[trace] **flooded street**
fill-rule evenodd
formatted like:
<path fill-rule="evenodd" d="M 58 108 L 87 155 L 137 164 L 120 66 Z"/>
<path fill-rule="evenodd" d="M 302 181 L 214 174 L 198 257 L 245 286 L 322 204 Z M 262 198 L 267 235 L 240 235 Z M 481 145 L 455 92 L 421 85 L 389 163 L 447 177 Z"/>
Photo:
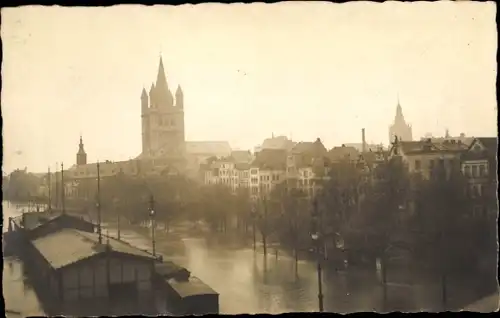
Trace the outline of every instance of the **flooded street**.
<path fill-rule="evenodd" d="M 163 230 L 157 230 L 156 251 L 166 259 L 174 261 L 190 270 L 193 275 L 199 277 L 220 294 L 220 312 L 226 314 L 253 313 L 311 312 L 318 311 L 318 287 L 316 262 L 300 260 L 296 271 L 294 259 L 281 251 L 276 259 L 274 249 L 268 249 L 268 255 L 265 259 L 261 248 L 254 252 L 252 248 L 243 248 L 222 246 L 202 238 L 188 238 L 174 229 L 168 236 Z M 323 290 L 325 311 L 331 312 L 380 311 L 382 307 L 382 289 L 374 272 L 357 270 L 348 273 L 337 272 L 330 268 L 323 268 Z M 395 285 L 389 288 L 391 299 L 391 310 L 439 310 L 433 298 L 437 298 L 438 293 L 427 288 L 410 288 Z M 151 230 L 143 228 L 139 230 L 121 229 L 121 238 L 126 241 L 143 249 L 151 250 L 151 242 L 148 236 Z M 105 226 L 108 234 L 116 237 L 116 231 L 110 226 Z"/>
<path fill-rule="evenodd" d="M 297 268 L 294 258 L 280 250 L 277 257 L 274 248 L 268 248 L 268 256 L 264 257 L 263 250 L 259 245 L 256 251 L 251 247 L 235 243 L 230 236 L 219 235 L 217 239 L 208 240 L 200 235 L 193 235 L 186 226 L 178 225 L 172 227 L 169 234 L 163 229 L 156 230 L 156 253 L 163 255 L 165 260 L 171 260 L 185 267 L 219 293 L 220 314 L 259 313 L 308 312 L 318 311 L 318 283 L 316 263 L 309 260 L 299 260 Z M 354 269 L 343 272 L 337 272 L 326 263 L 323 266 L 323 293 L 325 311 L 343 313 L 363 311 L 382 311 L 382 287 L 374 271 Z M 388 311 L 441 311 L 439 284 L 430 284 L 424 279 L 418 278 L 419 285 L 389 284 L 388 291 Z M 4 258 L 4 270 L 3 277 L 6 308 L 14 312 L 22 312 L 23 316 L 39 313 L 43 315 L 40 304 L 34 292 L 24 278 L 21 261 L 11 258 Z M 139 248 L 151 251 L 150 229 L 138 226 L 122 225 L 121 239 Z M 14 206 L 3 202 L 4 218 L 21 214 Z M 463 293 L 460 286 L 450 288 L 450 300 L 457 296 L 474 297 Z M 103 224 L 103 233 L 114 237 L 118 234 L 113 224 Z"/>
<path fill-rule="evenodd" d="M 3 294 L 5 302 L 6 316 L 9 317 L 44 316 L 45 315 L 40 302 L 35 292 L 25 278 L 23 267 L 23 263 L 15 257 L 3 257 Z M 3 216 L 3 228 L 2 233 L 7 230 L 7 221 L 9 217 L 15 217 L 21 214 L 22 209 L 16 209 L 16 206 L 7 202 L 2 202 Z"/>

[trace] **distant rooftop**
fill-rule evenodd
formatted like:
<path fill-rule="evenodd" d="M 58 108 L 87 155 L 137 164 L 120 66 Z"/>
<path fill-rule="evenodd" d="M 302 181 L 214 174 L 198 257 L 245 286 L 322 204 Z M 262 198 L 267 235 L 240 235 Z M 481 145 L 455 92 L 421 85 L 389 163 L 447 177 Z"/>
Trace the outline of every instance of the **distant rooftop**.
<path fill-rule="evenodd" d="M 184 144 L 186 144 L 186 152 L 189 154 L 207 154 L 221 156 L 227 156 L 231 154 L 231 148 L 229 142 L 225 141 L 188 141 Z"/>

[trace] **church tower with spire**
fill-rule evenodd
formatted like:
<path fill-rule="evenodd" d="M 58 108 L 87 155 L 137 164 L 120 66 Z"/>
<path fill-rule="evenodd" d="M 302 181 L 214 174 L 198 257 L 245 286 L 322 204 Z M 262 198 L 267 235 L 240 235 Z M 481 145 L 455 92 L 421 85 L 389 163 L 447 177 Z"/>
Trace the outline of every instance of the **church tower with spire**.
<path fill-rule="evenodd" d="M 84 149 L 84 145 L 82 140 L 82 136 L 80 134 L 80 138 L 79 149 L 76 156 L 76 162 L 78 166 L 87 164 L 87 155 Z"/>
<path fill-rule="evenodd" d="M 401 105 L 400 106 L 399 97 L 398 100 L 395 119 L 393 124 L 389 128 L 389 144 L 393 143 L 396 137 L 401 141 L 413 141 L 412 134 L 412 129 L 411 125 L 406 122 L 404 118 Z"/>
<path fill-rule="evenodd" d="M 152 84 L 148 94 L 144 87 L 141 96 L 142 150 L 142 157 L 159 157 L 173 159 L 184 158 L 185 148 L 185 141 L 183 92 L 179 85 L 175 94 L 175 102 L 172 92 L 169 87 L 166 76 L 162 58 L 160 57 L 156 83 Z"/>

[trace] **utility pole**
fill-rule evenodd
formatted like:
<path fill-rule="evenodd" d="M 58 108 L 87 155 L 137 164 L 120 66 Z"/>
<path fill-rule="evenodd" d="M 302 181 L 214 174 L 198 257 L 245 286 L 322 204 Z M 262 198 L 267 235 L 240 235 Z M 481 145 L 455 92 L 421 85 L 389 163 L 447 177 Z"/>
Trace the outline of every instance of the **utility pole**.
<path fill-rule="evenodd" d="M 58 163 L 56 162 L 55 179 L 55 206 L 57 210 L 59 207 L 59 185 L 57 171 L 58 167 Z"/>
<path fill-rule="evenodd" d="M 317 202 L 316 197 L 313 202 L 312 232 L 311 237 L 316 244 L 317 264 L 317 268 L 318 290 L 318 298 L 319 312 L 324 312 L 323 304 L 322 281 L 322 272 L 321 263 L 320 246 L 321 235 L 320 230 L 321 222 L 320 224 Z"/>
<path fill-rule="evenodd" d="M 102 244 L 102 240 L 101 215 L 100 193 L 100 165 L 98 161 L 97 163 L 97 197 L 96 204 L 98 215 L 98 230 L 99 244 Z"/>
<path fill-rule="evenodd" d="M 52 204 L 51 195 L 51 176 L 50 167 L 48 167 L 48 208 L 49 214 L 51 211 Z"/>
<path fill-rule="evenodd" d="M 121 237 L 120 218 L 121 215 L 120 210 L 118 207 L 118 199 L 115 197 L 113 201 L 114 201 L 114 206 L 115 210 L 117 213 L 117 237 L 119 241 Z"/>
<path fill-rule="evenodd" d="M 150 215 L 151 219 L 152 235 L 152 242 L 153 256 L 156 256 L 155 245 L 155 213 L 154 204 L 155 204 L 153 195 L 151 195 L 150 198 Z"/>
<path fill-rule="evenodd" d="M 65 214 L 65 192 L 64 175 L 64 167 L 62 162 L 61 165 L 61 181 L 62 191 L 61 195 L 62 203 L 62 213 Z"/>
<path fill-rule="evenodd" d="M 255 205 L 252 205 L 251 212 L 252 222 L 253 240 L 253 245 L 254 253 L 256 250 L 256 223 L 255 225 L 256 219 L 256 210 Z"/>
<path fill-rule="evenodd" d="M 266 259 L 267 255 L 267 201 L 265 197 L 264 200 L 264 217 L 263 223 L 264 223 L 262 228 L 264 229 L 262 231 L 263 247 L 264 256 Z"/>

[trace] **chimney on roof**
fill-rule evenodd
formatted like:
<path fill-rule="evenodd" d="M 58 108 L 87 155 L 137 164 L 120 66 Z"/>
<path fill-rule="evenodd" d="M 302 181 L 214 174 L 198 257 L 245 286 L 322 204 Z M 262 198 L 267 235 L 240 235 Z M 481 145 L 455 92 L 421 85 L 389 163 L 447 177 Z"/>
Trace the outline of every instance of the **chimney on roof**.
<path fill-rule="evenodd" d="M 366 145 L 365 132 L 365 128 L 362 128 L 362 153 L 366 152 Z"/>

